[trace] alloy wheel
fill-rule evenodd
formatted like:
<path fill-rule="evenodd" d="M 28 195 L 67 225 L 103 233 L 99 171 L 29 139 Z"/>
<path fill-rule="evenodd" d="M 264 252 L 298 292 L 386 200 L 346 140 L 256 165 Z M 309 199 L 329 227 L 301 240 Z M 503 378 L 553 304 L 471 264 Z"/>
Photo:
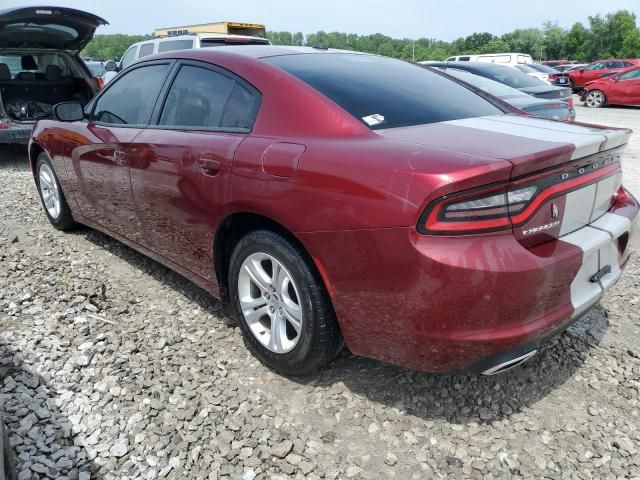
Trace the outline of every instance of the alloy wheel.
<path fill-rule="evenodd" d="M 242 314 L 251 332 L 265 348 L 274 353 L 281 354 L 291 351 L 297 344 L 302 333 L 303 319 L 301 300 L 296 286 L 292 277 L 285 267 L 274 257 L 265 253 L 257 252 L 248 256 L 242 264 L 238 278 L 238 296 Z"/>
<path fill-rule="evenodd" d="M 41 164 L 38 174 L 38 183 L 43 202 L 51 218 L 55 220 L 60 216 L 61 210 L 61 205 L 60 192 L 55 175 L 51 169 L 47 164 Z"/>
<path fill-rule="evenodd" d="M 597 90 L 595 90 L 588 93 L 586 97 L 586 103 L 588 107 L 593 108 L 597 108 L 603 105 L 605 101 L 604 94 Z"/>

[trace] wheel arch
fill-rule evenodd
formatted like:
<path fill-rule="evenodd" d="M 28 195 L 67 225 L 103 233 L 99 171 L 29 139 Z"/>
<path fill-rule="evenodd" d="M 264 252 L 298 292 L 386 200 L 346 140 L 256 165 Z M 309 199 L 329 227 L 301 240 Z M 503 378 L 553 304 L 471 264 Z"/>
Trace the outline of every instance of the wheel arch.
<path fill-rule="evenodd" d="M 239 211 L 228 214 L 220 224 L 215 234 L 213 246 L 214 266 L 221 297 L 226 300 L 228 299 L 228 283 L 230 260 L 236 244 L 247 234 L 257 230 L 264 229 L 278 233 L 294 244 L 299 247 L 315 270 L 326 293 L 331 291 L 325 274 L 301 241 L 290 229 L 268 216 L 248 211 Z M 332 304 L 331 295 L 327 295 Z"/>
<path fill-rule="evenodd" d="M 35 176 L 36 174 L 36 167 L 37 159 L 40 154 L 46 150 L 37 142 L 34 141 L 30 143 L 28 153 L 28 158 L 32 174 Z"/>

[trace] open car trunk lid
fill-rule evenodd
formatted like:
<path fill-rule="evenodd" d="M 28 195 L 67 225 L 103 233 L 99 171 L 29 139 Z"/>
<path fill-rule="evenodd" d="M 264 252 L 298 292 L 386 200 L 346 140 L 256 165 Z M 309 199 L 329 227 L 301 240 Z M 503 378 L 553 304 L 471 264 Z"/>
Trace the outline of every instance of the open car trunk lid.
<path fill-rule="evenodd" d="M 95 15 L 82 11 L 70 8 L 54 7 L 26 7 L 0 10 L 0 48 L 32 48 L 66 50 L 80 52 L 92 38 L 96 29 L 102 25 L 108 25 L 107 21 Z"/>

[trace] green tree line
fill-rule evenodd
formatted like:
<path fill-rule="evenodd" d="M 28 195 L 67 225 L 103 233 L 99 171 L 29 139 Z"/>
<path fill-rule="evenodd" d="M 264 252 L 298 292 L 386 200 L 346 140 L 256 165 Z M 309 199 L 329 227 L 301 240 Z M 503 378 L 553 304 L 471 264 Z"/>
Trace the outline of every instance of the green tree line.
<path fill-rule="evenodd" d="M 327 47 L 374 53 L 411 61 L 442 60 L 453 55 L 481 53 L 514 52 L 528 53 L 538 60 L 567 59 L 585 62 L 607 57 L 631 58 L 640 57 L 640 30 L 636 23 L 636 15 L 626 10 L 621 10 L 604 16 L 598 15 L 588 17 L 587 25 L 577 22 L 568 30 L 546 21 L 540 28 L 517 29 L 500 37 L 484 31 L 448 42 L 432 38 L 406 39 L 395 39 L 379 33 L 367 35 L 320 31 L 306 35 L 301 32 L 269 31 L 266 36 L 276 45 L 323 45 Z M 119 58 L 131 44 L 151 37 L 143 35 L 97 35 L 85 49 L 83 55 L 103 59 Z"/>

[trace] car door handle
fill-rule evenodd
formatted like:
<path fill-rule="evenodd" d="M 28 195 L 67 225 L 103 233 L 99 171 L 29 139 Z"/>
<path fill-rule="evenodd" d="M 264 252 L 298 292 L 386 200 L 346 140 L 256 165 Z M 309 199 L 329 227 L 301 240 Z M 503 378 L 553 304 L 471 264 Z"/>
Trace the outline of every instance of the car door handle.
<path fill-rule="evenodd" d="M 199 158 L 199 164 L 203 173 L 207 175 L 213 176 L 217 175 L 220 170 L 221 166 L 220 162 L 216 160 L 204 158 Z"/>

